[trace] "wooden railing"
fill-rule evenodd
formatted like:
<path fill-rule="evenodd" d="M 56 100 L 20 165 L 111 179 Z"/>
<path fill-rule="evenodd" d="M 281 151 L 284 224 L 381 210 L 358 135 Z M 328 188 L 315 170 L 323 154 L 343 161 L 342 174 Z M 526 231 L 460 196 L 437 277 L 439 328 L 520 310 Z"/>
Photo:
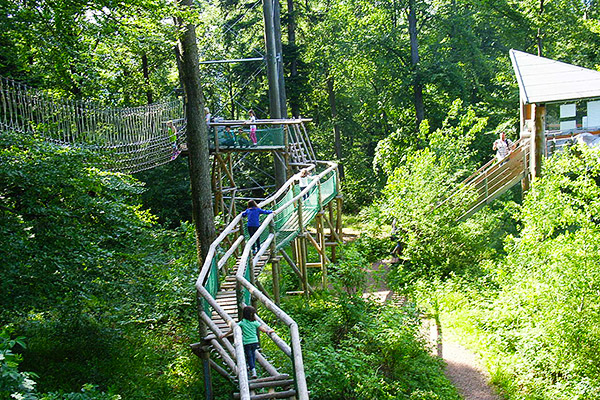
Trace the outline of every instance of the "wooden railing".
<path fill-rule="evenodd" d="M 451 195 L 438 205 L 438 207 L 447 202 L 462 196 L 468 197 L 468 193 L 473 193 L 473 197 L 470 198 L 469 205 L 466 210 L 457 220 L 463 220 L 471 216 L 485 205 L 490 203 L 508 190 L 525 177 L 528 171 L 530 146 L 528 140 L 521 139 L 515 143 L 515 149 L 502 160 L 498 160 L 495 158 L 491 160 L 462 182 L 459 186 Z"/>
<path fill-rule="evenodd" d="M 300 337 L 297 323 L 255 286 L 254 277 L 254 268 L 259 259 L 270 249 L 272 256 L 283 243 L 277 243 L 278 238 L 277 231 L 278 216 L 297 219 L 291 235 L 297 235 L 310 221 L 315 215 L 303 215 L 303 204 L 315 201 L 306 195 L 318 196 L 318 206 L 322 207 L 335 197 L 331 193 L 327 193 L 327 197 L 322 197 L 321 185 L 334 179 L 337 183 L 338 176 L 337 164 L 332 162 L 321 162 L 327 167 L 324 171 L 313 177 L 308 186 L 295 195 L 293 190 L 300 177 L 300 173 L 293 176 L 272 196 L 260 203 L 260 207 L 275 206 L 280 199 L 289 198 L 263 220 L 257 232 L 241 247 L 244 240 L 241 224 L 242 214 L 237 215 L 211 245 L 208 254 L 196 283 L 196 288 L 205 306 L 200 311 L 200 317 L 212 333 L 207 338 L 232 372 L 237 378 L 241 399 L 250 400 L 249 383 L 242 341 L 241 328 L 215 300 L 215 290 L 206 289 L 216 278 L 218 290 L 218 274 L 236 251 L 243 249 L 235 276 L 237 284 L 237 301 L 238 313 L 253 297 L 288 327 L 290 339 L 290 346 L 275 333 L 268 335 L 278 348 L 292 361 L 297 400 L 308 400 L 309 396 L 304 369 L 300 341 Z M 213 322 L 209 314 L 211 308 L 233 329 L 233 346 L 228 340 L 220 338 L 223 333 Z M 269 234 L 255 256 L 251 257 L 251 248 L 258 238 L 268 230 Z M 258 353 L 257 361 L 272 375 L 278 374 L 276 370 Z M 227 251 L 219 258 L 217 249 L 227 244 Z M 315 170 L 316 164 L 305 165 L 305 170 Z M 286 235 L 285 243 L 289 242 L 290 235 Z M 337 184 L 333 190 L 337 193 Z"/>

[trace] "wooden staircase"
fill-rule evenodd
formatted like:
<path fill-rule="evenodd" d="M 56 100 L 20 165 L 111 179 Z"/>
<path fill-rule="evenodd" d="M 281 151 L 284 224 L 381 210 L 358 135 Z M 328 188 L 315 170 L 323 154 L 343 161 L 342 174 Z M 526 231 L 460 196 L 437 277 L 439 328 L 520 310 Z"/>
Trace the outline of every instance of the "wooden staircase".
<path fill-rule="evenodd" d="M 234 272 L 237 271 L 241 258 L 237 258 L 235 271 L 227 275 L 221 284 L 220 289 L 217 293 L 215 298 L 217 303 L 235 322 L 239 322 L 238 315 L 236 287 L 236 278 Z M 259 258 L 254 270 L 254 278 L 256 280 L 269 260 L 270 256 L 269 252 L 267 252 Z M 217 312 L 214 310 L 210 318 L 221 331 L 226 332 L 229 330 L 229 326 Z"/>
<path fill-rule="evenodd" d="M 233 396 L 242 400 L 278 399 L 310 400 L 302 352 L 300 331 L 297 322 L 273 301 L 257 279 L 267 262 L 279 263 L 275 254 L 286 254 L 282 250 L 300 233 L 302 224 L 309 224 L 316 216 L 316 208 L 320 209 L 338 197 L 338 165 L 333 162 L 318 162 L 328 167 L 314 175 L 302 192 L 298 192 L 299 173 L 290 178 L 276 193 L 258 205 L 275 211 L 265 216 L 257 232 L 250 239 L 243 236 L 239 227 L 243 222 L 242 213 L 235 216 L 212 243 L 195 285 L 200 301 L 198 313 L 201 321 L 201 328 L 205 333 L 202 341 L 191 345 L 193 351 L 203 360 L 208 391 L 210 384 L 209 367 L 232 382 L 238 390 Z M 262 376 L 249 380 L 244 354 L 242 331 L 238 323 L 241 309 L 252 300 L 261 305 L 261 314 L 270 313 L 277 325 L 277 331 L 285 331 L 284 339 L 274 332 L 264 335 L 264 344 L 269 343 L 278 364 L 292 371 L 289 375 L 282 374 L 264 357 L 261 351 L 256 352 L 257 370 Z M 261 235 L 264 239 L 257 255 L 252 255 L 251 249 Z M 311 204 L 303 215 L 301 205 L 304 201 Z M 305 157 L 310 159 L 311 149 L 306 147 Z M 222 338 L 231 329 L 233 333 L 232 337 Z M 312 193 L 309 201 L 303 196 L 308 192 Z M 228 267 L 235 256 L 235 268 Z M 316 164 L 307 166 L 315 169 Z M 296 129 L 297 134 L 304 133 Z"/>

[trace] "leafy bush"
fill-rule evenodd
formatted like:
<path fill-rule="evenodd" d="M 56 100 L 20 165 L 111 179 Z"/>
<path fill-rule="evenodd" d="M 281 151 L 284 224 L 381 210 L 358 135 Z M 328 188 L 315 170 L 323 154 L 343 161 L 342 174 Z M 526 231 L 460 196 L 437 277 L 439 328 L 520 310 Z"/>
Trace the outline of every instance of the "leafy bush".
<path fill-rule="evenodd" d="M 29 345 L 23 352 L 22 367 L 38 374 L 38 388 L 50 398 L 103 398 L 101 392 L 111 389 L 128 399 L 169 398 L 193 398 L 201 390 L 198 361 L 189 350 L 188 344 L 197 341 L 193 309 L 195 302 L 192 280 L 197 271 L 194 233 L 191 225 L 184 223 L 175 230 L 167 231 L 156 227 L 153 216 L 140 207 L 141 184 L 130 176 L 105 172 L 89 167 L 95 156 L 86 150 L 55 146 L 25 135 L 3 133 L 0 142 L 0 232 L 7 240 L 0 241 L 0 254 L 3 260 L 3 278 L 0 282 L 0 323 L 13 325 L 16 334 L 28 337 Z"/>
<path fill-rule="evenodd" d="M 461 298 L 445 296 L 448 323 L 453 324 L 462 332 L 477 337 L 491 364 L 498 365 L 497 381 L 508 391 L 511 399 L 600 399 L 600 356 L 598 352 L 600 317 L 600 274 L 598 267 L 600 260 L 600 153 L 583 148 L 548 161 L 544 168 L 544 177 L 535 181 L 519 212 L 522 227 L 517 237 L 508 237 L 506 244 L 507 257 L 496 264 L 485 266 L 494 285 L 480 285 L 475 291 L 472 284 Z"/>
<path fill-rule="evenodd" d="M 299 323 L 304 342 L 303 351 L 306 371 L 312 398 L 320 400 L 329 399 L 459 399 L 455 390 L 442 373 L 443 367 L 441 362 L 429 354 L 423 341 L 419 335 L 420 322 L 413 309 L 371 303 L 355 296 L 339 296 L 323 295 L 312 297 L 309 301 L 297 299 L 286 299 L 285 307 Z"/>
<path fill-rule="evenodd" d="M 81 393 L 67 393 L 63 392 L 47 393 L 38 393 L 35 387 L 36 383 L 34 380 L 38 375 L 26 372 L 19 372 L 18 367 L 23 358 L 19 354 L 15 354 L 12 350 L 16 345 L 25 350 L 26 346 L 23 336 L 11 339 L 8 329 L 4 328 L 0 333 L 0 398 L 5 399 L 9 398 L 19 400 L 119 400 L 121 397 L 117 395 L 111 395 L 100 392 L 95 386 L 87 384 L 83 386 Z"/>

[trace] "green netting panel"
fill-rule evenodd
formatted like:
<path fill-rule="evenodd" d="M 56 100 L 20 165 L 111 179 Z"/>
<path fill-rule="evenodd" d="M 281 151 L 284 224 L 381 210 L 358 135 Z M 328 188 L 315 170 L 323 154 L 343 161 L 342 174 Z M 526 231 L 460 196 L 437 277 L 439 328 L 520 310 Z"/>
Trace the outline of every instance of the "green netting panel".
<path fill-rule="evenodd" d="M 316 185 L 310 189 L 307 197 L 303 201 L 303 223 L 306 227 L 312 221 L 320 209 L 319 198 L 319 187 L 320 186 Z"/>
<path fill-rule="evenodd" d="M 244 148 L 254 146 L 250 136 L 250 131 L 249 127 L 233 127 L 228 131 L 222 126 L 212 126 L 209 130 L 209 148 L 215 149 L 215 130 L 217 133 L 217 139 L 220 147 L 229 148 Z M 256 130 L 257 142 L 257 146 L 281 147 L 285 146 L 284 128 L 280 127 L 273 128 L 264 128 Z"/>
<path fill-rule="evenodd" d="M 285 146 L 284 131 L 284 127 L 271 127 L 269 128 L 257 129 L 256 133 L 258 141 L 259 146 Z"/>
<path fill-rule="evenodd" d="M 275 223 L 275 230 L 277 231 L 284 230 L 289 231 L 291 219 L 295 216 L 297 208 L 295 204 L 293 203 L 287 207 L 283 210 L 280 210 L 276 216 L 274 221 Z M 294 192 L 293 187 L 291 191 L 290 189 L 283 198 L 277 203 L 276 208 L 279 209 L 281 205 L 282 205 L 290 200 L 294 197 Z"/>
<path fill-rule="evenodd" d="M 204 286 L 213 298 L 216 298 L 216 295 L 219 289 L 219 279 L 217 259 L 216 257 L 213 257 L 210 270 L 207 276 L 205 281 Z M 204 300 L 204 309 L 207 314 L 211 316 L 212 308 L 206 300 Z"/>
<path fill-rule="evenodd" d="M 285 247 L 299 234 L 299 229 L 292 231 L 283 231 L 277 232 L 276 237 L 277 244 L 276 246 L 276 250 L 278 251 Z"/>
<path fill-rule="evenodd" d="M 321 188 L 322 200 L 324 206 L 331 201 L 337 194 L 337 186 L 336 182 L 337 176 L 334 172 L 330 177 L 321 183 Z"/>
<path fill-rule="evenodd" d="M 273 208 L 274 210 L 278 210 L 283 205 L 291 200 L 294 196 L 294 187 L 292 186 L 280 200 L 276 202 Z"/>

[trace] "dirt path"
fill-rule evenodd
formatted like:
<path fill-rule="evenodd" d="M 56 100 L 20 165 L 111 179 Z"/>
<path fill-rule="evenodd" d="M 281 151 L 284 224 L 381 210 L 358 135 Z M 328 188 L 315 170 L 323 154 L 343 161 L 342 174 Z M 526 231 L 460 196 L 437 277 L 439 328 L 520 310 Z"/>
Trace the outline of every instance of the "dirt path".
<path fill-rule="evenodd" d="M 477 356 L 472 352 L 461 345 L 450 340 L 443 338 L 442 341 L 441 349 L 438 348 L 438 354 L 441 350 L 441 355 L 446 364 L 445 374 L 449 380 L 453 383 L 464 400 L 502 400 L 502 397 L 496 394 L 490 383 L 490 377 Z M 437 330 L 433 321 L 426 321 L 429 337 L 432 343 L 437 343 Z"/>
<path fill-rule="evenodd" d="M 444 338 L 441 347 L 437 349 L 446 363 L 445 374 L 457 389 L 464 400 L 502 400 L 489 383 L 489 375 L 474 353 L 457 343 Z M 389 260 L 383 260 L 373 264 L 367 274 L 367 289 L 364 295 L 382 303 L 391 300 L 394 293 L 385 286 L 385 276 L 389 269 Z M 427 319 L 424 323 L 425 334 L 429 339 L 433 349 L 436 349 L 437 337 L 437 330 L 433 321 Z"/>

